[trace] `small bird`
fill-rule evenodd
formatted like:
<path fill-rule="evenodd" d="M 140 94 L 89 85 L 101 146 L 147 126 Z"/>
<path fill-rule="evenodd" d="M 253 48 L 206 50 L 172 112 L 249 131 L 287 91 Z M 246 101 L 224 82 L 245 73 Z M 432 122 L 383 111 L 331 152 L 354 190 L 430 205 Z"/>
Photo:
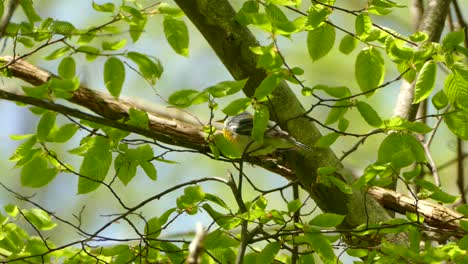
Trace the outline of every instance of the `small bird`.
<path fill-rule="evenodd" d="M 310 151 L 313 151 L 310 147 L 300 142 L 279 127 L 275 122 L 271 121 L 268 122 L 265 132 L 263 144 L 260 144 L 252 139 L 253 115 L 245 111 L 235 116 L 230 116 L 225 119 L 224 124 L 223 133 L 226 138 L 240 147 L 243 152 L 247 146 L 248 148 L 247 153 L 254 156 L 262 155 L 266 155 L 278 149 L 283 149 L 298 148 Z"/>

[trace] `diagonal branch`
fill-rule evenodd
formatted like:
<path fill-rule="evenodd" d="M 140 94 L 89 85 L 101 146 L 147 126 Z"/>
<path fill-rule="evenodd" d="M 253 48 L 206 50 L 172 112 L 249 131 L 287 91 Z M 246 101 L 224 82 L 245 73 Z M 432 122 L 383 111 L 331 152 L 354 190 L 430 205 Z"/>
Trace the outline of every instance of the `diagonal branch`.
<path fill-rule="evenodd" d="M 126 124 L 116 119 L 120 117 L 127 117 L 130 106 L 144 111 L 146 107 L 133 103 L 116 99 L 108 95 L 81 86 L 71 99 L 75 104 L 83 106 L 94 112 L 108 115 L 106 117 L 89 114 L 71 107 L 7 91 L 0 89 L 0 98 L 37 106 L 71 116 L 131 132 L 166 143 L 196 150 L 205 153 L 209 151 L 204 134 L 200 126 L 174 117 L 169 118 L 168 112 L 148 113 L 150 125 L 148 130 Z M 371 187 L 367 192 L 373 197 L 384 207 L 403 214 L 407 212 L 418 213 L 426 219 L 426 223 L 432 226 L 452 230 L 459 230 L 458 220 L 463 219 L 461 215 L 445 207 L 424 201 L 418 201 L 390 190 L 378 187 Z M 54 75 L 42 69 L 23 61 L 18 61 L 8 66 L 14 78 L 15 77 L 36 85 L 43 84 Z M 247 157 L 246 161 L 264 168 L 284 177 L 289 180 L 298 180 L 291 165 L 283 160 L 280 153 L 275 153 L 270 157 Z M 0 61 L 6 61 L 12 57 L 0 57 Z M 98 103 L 89 103 L 90 98 Z M 418 203 L 418 207 L 414 206 Z"/>

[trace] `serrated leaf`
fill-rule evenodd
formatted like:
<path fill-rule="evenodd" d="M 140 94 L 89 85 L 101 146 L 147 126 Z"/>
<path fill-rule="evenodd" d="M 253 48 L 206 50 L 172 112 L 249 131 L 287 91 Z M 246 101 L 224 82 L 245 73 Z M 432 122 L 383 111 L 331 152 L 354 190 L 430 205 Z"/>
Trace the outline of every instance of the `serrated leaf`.
<path fill-rule="evenodd" d="M 231 116 L 233 116 L 241 113 L 247 109 L 247 107 L 251 105 L 252 99 L 248 98 L 241 98 L 233 101 L 227 106 L 222 110 L 224 114 Z"/>
<path fill-rule="evenodd" d="M 115 57 L 110 57 L 104 65 L 104 82 L 106 87 L 110 94 L 116 98 L 118 98 L 121 92 L 122 88 L 125 78 L 125 68 L 123 62 L 119 59 Z"/>
<path fill-rule="evenodd" d="M 446 49 L 446 50 L 450 50 L 464 41 L 465 37 L 465 32 L 462 28 L 461 30 L 449 32 L 444 38 L 442 42 L 442 47 Z"/>
<path fill-rule="evenodd" d="M 357 47 L 358 41 L 356 38 L 350 35 L 345 35 L 340 42 L 339 49 L 339 51 L 345 54 L 349 54 L 350 53 Z"/>
<path fill-rule="evenodd" d="M 372 22 L 370 16 L 366 13 L 361 13 L 356 17 L 355 24 L 356 35 L 362 39 L 365 39 L 370 36 L 372 28 Z"/>
<path fill-rule="evenodd" d="M 379 86 L 383 82 L 385 70 L 384 65 L 384 61 L 379 51 L 374 48 L 370 47 L 364 49 L 358 54 L 355 65 L 355 75 L 361 91 L 365 92 L 373 89 Z"/>
<path fill-rule="evenodd" d="M 362 101 L 358 101 L 356 104 L 358 110 L 361 115 L 364 119 L 370 126 L 375 127 L 377 128 L 382 126 L 383 122 L 383 121 L 375 110 L 368 104 Z"/>
<path fill-rule="evenodd" d="M 55 124 L 56 116 L 56 112 L 51 111 L 47 111 L 41 118 L 37 126 L 37 131 L 36 133 L 38 141 L 45 141 L 50 132 L 54 126 Z"/>
<path fill-rule="evenodd" d="M 112 161 L 112 155 L 110 151 L 110 140 L 101 136 L 95 136 L 88 141 L 88 145 L 82 164 L 81 164 L 79 173 L 85 177 L 79 177 L 78 182 L 78 194 L 84 194 L 93 191 L 99 187 L 106 176 Z M 99 156 L 99 159 L 95 158 Z"/>
<path fill-rule="evenodd" d="M 412 104 L 416 104 L 427 98 L 431 93 L 434 87 L 435 83 L 436 74 L 437 68 L 436 62 L 432 60 L 425 62 L 423 66 L 418 75 L 415 86 L 415 96 Z"/>
<path fill-rule="evenodd" d="M 324 85 L 320 85 L 320 84 L 313 87 L 312 90 L 321 90 L 327 93 L 327 94 L 336 98 L 341 98 L 346 97 L 351 95 L 349 88 L 344 86 L 338 86 L 332 87 Z"/>
<path fill-rule="evenodd" d="M 171 16 L 165 16 L 163 22 L 164 32 L 167 40 L 175 52 L 183 56 L 189 56 L 189 51 L 188 47 L 189 45 L 189 36 L 187 27 L 184 21 L 175 18 Z"/>
<path fill-rule="evenodd" d="M 447 125 L 448 128 L 456 135 L 460 138 L 464 140 L 468 140 L 468 112 L 466 111 L 458 111 L 445 115 L 444 116 L 444 120 Z"/>
<path fill-rule="evenodd" d="M 48 168 L 48 159 L 41 155 L 36 155 L 31 161 L 24 165 L 21 171 L 21 184 L 28 187 L 37 188 L 42 187 L 46 185 L 54 179 L 58 172 L 58 170 L 54 168 Z"/>
<path fill-rule="evenodd" d="M 92 61 L 96 59 L 100 54 L 100 50 L 92 46 L 84 45 L 81 46 L 76 49 L 77 53 L 78 52 L 84 53 L 87 61 Z"/>
<path fill-rule="evenodd" d="M 158 4 L 158 9 L 161 14 L 170 15 L 174 17 L 176 17 L 183 16 L 184 14 L 182 10 L 179 7 L 170 5 L 167 3 L 163 2 Z"/>
<path fill-rule="evenodd" d="M 163 71 L 163 69 L 161 63 L 156 59 L 151 59 L 147 56 L 140 53 L 134 52 L 128 52 L 127 57 L 133 61 L 138 66 L 139 70 L 143 77 L 153 85 L 156 83 L 156 82 L 160 77 Z"/>
<path fill-rule="evenodd" d="M 336 33 L 334 27 L 328 24 L 324 24 L 324 25 L 317 28 L 308 32 L 307 41 L 307 45 L 309 54 L 312 60 L 315 61 L 327 55 L 332 48 L 335 41 L 335 37 Z"/>

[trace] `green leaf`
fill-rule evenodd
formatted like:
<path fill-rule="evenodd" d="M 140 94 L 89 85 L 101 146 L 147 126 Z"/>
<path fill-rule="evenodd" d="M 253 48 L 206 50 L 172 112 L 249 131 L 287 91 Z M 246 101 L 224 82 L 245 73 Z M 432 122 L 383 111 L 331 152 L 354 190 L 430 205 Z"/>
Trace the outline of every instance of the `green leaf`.
<path fill-rule="evenodd" d="M 329 125 L 334 123 L 341 119 L 343 116 L 348 110 L 350 105 L 351 105 L 350 102 L 346 101 L 338 101 L 331 109 L 329 113 L 325 122 L 325 125 Z"/>
<path fill-rule="evenodd" d="M 135 63 L 136 63 L 139 68 L 139 72 L 141 73 L 143 77 L 153 85 L 156 83 L 156 82 L 160 77 L 163 71 L 163 69 L 161 64 L 158 59 L 154 59 L 154 61 L 145 55 L 135 52 L 128 52 L 127 57 L 133 61 Z"/>
<path fill-rule="evenodd" d="M 213 209 L 209 204 L 206 203 L 202 205 L 202 206 L 214 221 L 222 228 L 226 230 L 230 230 L 238 226 L 242 223 L 242 219 L 238 217 L 234 217 L 230 215 L 228 215 L 222 214 Z"/>
<path fill-rule="evenodd" d="M 26 219 L 38 229 L 41 230 L 50 230 L 54 228 L 57 224 L 53 222 L 49 214 L 46 212 L 42 210 L 37 208 L 27 210 L 23 210 L 24 215 Z"/>
<path fill-rule="evenodd" d="M 193 104 L 194 104 L 194 102 L 198 103 L 202 103 L 208 101 L 208 98 L 206 92 L 200 92 L 196 90 L 180 90 L 170 95 L 168 99 L 168 102 L 173 105 L 181 108 L 185 108 Z"/>
<path fill-rule="evenodd" d="M 189 36 L 187 27 L 184 21 L 175 18 L 171 16 L 165 16 L 163 22 L 164 32 L 167 40 L 175 52 L 183 56 L 189 56 L 189 51 L 188 47 L 189 45 Z"/>
<path fill-rule="evenodd" d="M 313 5 L 309 10 L 308 16 L 307 19 L 307 25 L 311 27 L 311 29 L 314 29 L 322 25 L 323 25 L 324 22 L 332 12 L 333 11 L 329 8 L 325 6 L 321 5 Z"/>
<path fill-rule="evenodd" d="M 293 200 L 289 202 L 288 202 L 287 206 L 288 208 L 288 212 L 293 213 L 297 212 L 302 206 L 302 202 L 298 199 L 294 199 L 296 200 Z"/>
<path fill-rule="evenodd" d="M 458 45 L 464 41 L 465 37 L 465 33 L 463 29 L 462 29 L 458 31 L 449 32 L 444 38 L 442 42 L 442 47 L 446 50 L 450 50 L 454 48 Z"/>
<path fill-rule="evenodd" d="M 41 155 L 36 155 L 33 159 L 24 166 L 21 171 L 21 184 L 28 187 L 37 188 L 42 187 L 46 185 L 54 179 L 58 172 L 56 168 L 48 168 L 48 159 Z"/>
<path fill-rule="evenodd" d="M 411 122 L 398 116 L 397 116 L 395 117 L 394 117 L 389 120 L 385 121 L 385 126 L 387 129 L 396 130 L 410 131 L 412 132 L 424 134 L 429 132 L 433 130 L 431 128 L 425 124 L 420 122 Z"/>
<path fill-rule="evenodd" d="M 70 47 L 66 46 L 55 50 L 45 57 L 43 58 L 46 60 L 53 60 L 61 57 L 65 55 L 70 49 Z"/>
<path fill-rule="evenodd" d="M 238 92 L 243 89 L 247 81 L 247 79 L 242 79 L 244 80 L 234 81 L 226 81 L 220 82 L 216 84 L 205 89 L 207 91 L 214 97 L 217 98 L 224 97 L 228 95 L 234 94 Z"/>
<path fill-rule="evenodd" d="M 253 139 L 261 144 L 263 143 L 264 136 L 269 120 L 270 117 L 268 108 L 264 105 L 260 105 L 255 109 L 253 121 L 252 135 Z"/>
<path fill-rule="evenodd" d="M 257 66 L 258 68 L 262 68 L 268 71 L 274 71 L 278 72 L 278 71 L 283 65 L 283 61 L 281 57 L 278 52 L 277 48 L 275 47 L 274 43 L 269 44 L 271 45 L 264 46 L 260 46 L 250 47 L 250 49 L 254 54 L 258 55 Z"/>
<path fill-rule="evenodd" d="M 165 225 L 168 220 L 170 215 L 176 210 L 175 208 L 171 208 L 165 212 L 159 217 L 154 217 L 150 219 L 146 222 L 145 229 L 145 235 L 149 237 L 148 238 L 152 239 L 156 239 L 160 234 L 162 230 L 163 225 Z"/>
<path fill-rule="evenodd" d="M 265 7 L 265 11 L 268 18 L 272 26 L 273 33 L 276 33 L 284 35 L 289 35 L 289 34 L 294 32 L 295 31 L 295 27 L 293 23 L 289 21 L 287 17 L 276 5 L 272 4 L 267 4 Z"/>
<path fill-rule="evenodd" d="M 243 147 L 239 146 L 239 144 L 234 144 L 236 143 L 232 142 L 222 135 L 218 134 L 214 136 L 213 140 L 216 147 L 223 155 L 229 158 L 236 159 L 234 158 L 239 158 L 241 157 L 244 150 Z"/>
<path fill-rule="evenodd" d="M 123 39 L 112 42 L 104 41 L 102 44 L 102 49 L 105 50 L 109 50 L 113 51 L 121 49 L 124 47 L 125 47 L 127 41 L 126 39 Z"/>
<path fill-rule="evenodd" d="M 468 204 L 464 204 L 459 206 L 456 208 L 456 212 L 457 211 L 465 216 L 465 217 L 468 216 Z"/>
<path fill-rule="evenodd" d="M 351 35 L 345 35 L 340 42 L 339 49 L 339 51 L 345 54 L 349 54 L 350 53 L 357 47 L 358 41 L 356 38 Z"/>
<path fill-rule="evenodd" d="M 445 115 L 444 116 L 444 120 L 447 125 L 448 128 L 456 135 L 460 138 L 464 140 L 468 140 L 468 112 L 466 111 L 458 111 Z"/>
<path fill-rule="evenodd" d="M 331 176 L 331 177 L 326 178 L 342 192 L 346 194 L 352 194 L 353 192 L 353 191 L 352 187 L 348 185 L 348 184 L 341 180 L 335 177 Z"/>
<path fill-rule="evenodd" d="M 122 88 L 125 78 L 125 68 L 123 62 L 119 59 L 115 57 L 110 57 L 104 65 L 104 82 L 106 87 L 110 94 L 116 98 L 118 98 L 121 92 Z"/>
<path fill-rule="evenodd" d="M 75 124 L 66 124 L 57 129 L 53 129 L 47 138 L 47 141 L 61 143 L 67 142 L 77 131 L 79 127 Z"/>
<path fill-rule="evenodd" d="M 335 39 L 336 32 L 334 27 L 328 24 L 324 24 L 324 25 L 317 28 L 308 32 L 307 41 L 307 45 L 309 54 L 312 60 L 315 61 L 327 55 L 332 48 L 334 43 Z"/>
<path fill-rule="evenodd" d="M 263 80 L 259 86 L 255 91 L 254 96 L 257 100 L 262 100 L 273 92 L 277 86 L 278 86 L 282 79 L 282 75 L 278 73 L 274 73 L 270 74 Z"/>
<path fill-rule="evenodd" d="M 447 75 L 444 86 L 444 90 L 446 94 L 449 101 L 454 107 L 463 109 L 468 110 L 467 102 L 468 92 L 468 69 L 466 66 L 455 63 L 452 69 L 454 73 Z"/>
<path fill-rule="evenodd" d="M 432 60 L 428 60 L 430 61 L 425 62 L 421 70 L 420 71 L 416 81 L 415 90 L 415 96 L 412 104 L 416 104 L 427 98 L 431 93 L 434 87 L 435 83 L 436 74 L 437 68 L 436 62 Z"/>
<path fill-rule="evenodd" d="M 384 163 L 391 162 L 397 169 L 405 167 L 410 165 L 414 162 L 422 162 L 426 161 L 424 149 L 419 141 L 413 136 L 409 134 L 393 133 L 385 138 L 382 142 L 379 148 L 378 155 L 378 163 Z"/>
<path fill-rule="evenodd" d="M 379 51 L 372 47 L 369 47 L 364 49 L 358 54 L 355 65 L 355 75 L 360 88 L 362 92 L 365 92 L 376 88 L 383 82 L 385 70 L 384 65 L 384 61 Z"/>
<path fill-rule="evenodd" d="M 96 3 L 93 0 L 92 5 L 93 9 L 99 12 L 107 12 L 111 13 L 113 12 L 115 8 L 114 4 L 110 2 L 102 4 L 101 5 Z"/>
<path fill-rule="evenodd" d="M 33 2 L 30 0 L 20 0 L 19 3 L 29 21 L 30 24 L 34 24 L 34 23 L 42 20 L 40 16 L 36 13 L 36 9 L 33 6 Z"/>
<path fill-rule="evenodd" d="M 37 137 L 38 141 L 45 141 L 50 132 L 54 126 L 55 124 L 56 116 L 56 112 L 51 111 L 47 111 L 41 118 L 37 126 Z"/>
<path fill-rule="evenodd" d="M 78 184 L 78 194 L 83 194 L 91 192 L 98 188 L 107 175 L 110 166 L 112 161 L 112 155 L 110 149 L 110 140 L 101 136 L 92 137 L 87 143 L 88 147 L 85 153 L 85 156 L 81 165 L 79 174 L 86 177 L 79 177 Z"/>
<path fill-rule="evenodd" d="M 226 234 L 224 231 L 218 229 L 208 234 L 205 239 L 205 248 L 210 250 L 220 248 L 238 247 L 239 245 L 239 241 Z"/>
<path fill-rule="evenodd" d="M 352 249 L 347 249 L 346 252 L 349 255 L 353 257 L 360 258 L 367 256 L 369 253 L 370 252 L 366 249 L 356 249 L 350 248 Z"/>
<path fill-rule="evenodd" d="M 179 8 L 180 7 L 170 5 L 164 2 L 162 2 L 158 4 L 158 9 L 161 14 L 170 15 L 174 17 L 179 17 L 184 15 L 183 11 Z"/>
<path fill-rule="evenodd" d="M 55 96 L 59 98 L 63 98 L 67 99 L 72 97 L 75 90 L 79 89 L 80 85 L 80 81 L 78 77 L 74 77 L 73 79 L 60 79 L 54 78 L 50 79 L 48 83 L 49 89 L 53 91 Z"/>
<path fill-rule="evenodd" d="M 448 99 L 443 90 L 441 90 L 435 94 L 432 98 L 431 101 L 436 110 L 440 110 L 448 106 Z"/>
<path fill-rule="evenodd" d="M 276 242 L 268 243 L 265 247 L 260 253 L 257 258 L 257 262 L 260 263 L 274 263 L 275 256 L 277 255 L 281 247 L 281 242 L 277 241 Z"/>
<path fill-rule="evenodd" d="M 144 111 L 139 109 L 134 108 L 130 108 L 129 111 L 129 120 L 124 123 L 135 126 L 140 128 L 147 129 L 149 128 L 149 120 L 147 112 Z"/>
<path fill-rule="evenodd" d="M 351 95 L 349 88 L 344 86 L 338 86 L 332 87 L 324 85 L 320 85 L 320 84 L 313 87 L 312 90 L 321 90 L 327 93 L 327 94 L 336 98 L 343 98 Z"/>
<path fill-rule="evenodd" d="M 132 21 L 129 25 L 130 37 L 131 35 L 132 40 L 134 43 L 138 41 L 140 37 L 143 32 L 147 22 L 147 17 L 140 14 L 139 11 L 136 12 L 141 15 L 137 16 L 139 17 L 135 16 L 133 17 L 136 19 L 132 19 Z"/>
<path fill-rule="evenodd" d="M 468 250 L 468 235 L 465 235 L 463 238 L 458 241 L 458 245 L 461 250 Z"/>
<path fill-rule="evenodd" d="M 117 171 L 117 176 L 124 185 L 127 185 L 133 178 L 136 174 L 137 165 L 138 163 L 136 161 L 130 160 L 124 155 L 120 154 L 115 158 L 114 162 L 114 166 L 116 173 Z"/>
<path fill-rule="evenodd" d="M 65 79 L 72 79 L 75 75 L 76 69 L 76 65 L 74 59 L 71 57 L 65 57 L 61 62 L 58 67 L 58 72 L 59 76 Z"/>
<path fill-rule="evenodd" d="M 146 174 L 151 180 L 156 181 L 157 179 L 157 172 L 156 168 L 153 163 L 152 163 L 148 161 L 139 161 L 139 163 L 140 167 L 144 170 Z"/>
<path fill-rule="evenodd" d="M 368 104 L 362 101 L 358 101 L 356 104 L 358 110 L 361 115 L 368 124 L 373 127 L 381 127 L 383 123 L 383 121 L 375 110 Z"/>
<path fill-rule="evenodd" d="M 227 115 L 232 116 L 242 113 L 247 107 L 251 105 L 252 101 L 252 99 L 248 98 L 241 98 L 233 101 L 221 111 Z"/>
<path fill-rule="evenodd" d="M 355 24 L 356 35 L 361 39 L 365 39 L 370 36 L 372 29 L 372 22 L 370 16 L 366 13 L 361 13 L 356 17 Z"/>
<path fill-rule="evenodd" d="M 27 95 L 35 98 L 42 99 L 48 98 L 49 94 L 49 87 L 47 83 L 45 83 L 36 87 L 22 86 L 22 89 L 25 93 Z"/>
<path fill-rule="evenodd" d="M 334 227 L 335 227 L 341 224 L 345 217 L 345 215 L 340 215 L 332 213 L 322 213 L 313 218 L 309 223 L 309 225 L 312 225 L 325 228 Z"/>
<path fill-rule="evenodd" d="M 318 231 L 316 232 L 310 232 L 306 233 L 302 236 L 296 237 L 294 241 L 297 243 L 306 243 L 310 245 L 311 249 L 315 251 L 320 257 L 323 262 L 327 264 L 336 263 L 337 260 L 330 242 L 324 235 Z"/>
<path fill-rule="evenodd" d="M 315 144 L 314 146 L 320 148 L 327 148 L 330 146 L 339 138 L 340 134 L 335 132 L 332 132 L 330 133 L 319 138 L 319 139 Z"/>
<path fill-rule="evenodd" d="M 409 38 L 411 41 L 418 42 L 422 42 L 426 41 L 429 37 L 428 34 L 424 32 L 418 31 L 409 36 Z"/>

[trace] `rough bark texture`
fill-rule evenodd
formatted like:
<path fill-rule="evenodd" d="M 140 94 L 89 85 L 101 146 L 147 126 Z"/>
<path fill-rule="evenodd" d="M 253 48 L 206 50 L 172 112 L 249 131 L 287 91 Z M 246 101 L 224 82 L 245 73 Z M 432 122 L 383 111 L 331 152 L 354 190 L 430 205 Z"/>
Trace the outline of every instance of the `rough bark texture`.
<path fill-rule="evenodd" d="M 14 101 L 37 106 L 70 116 L 90 121 L 142 135 L 155 140 L 204 152 L 208 150 L 205 136 L 200 127 L 182 119 L 176 119 L 169 111 L 175 111 L 163 108 L 159 111 L 148 112 L 150 129 L 144 129 L 128 125 L 114 119 L 116 117 L 126 117 L 131 106 L 144 111 L 148 109 L 137 104 L 118 100 L 106 94 L 97 92 L 81 86 L 72 99 L 78 105 L 84 106 L 90 110 L 96 112 L 107 113 L 107 118 L 90 114 L 59 104 L 7 91 L 0 89 L 0 99 Z M 367 192 L 384 207 L 403 214 L 406 212 L 417 213 L 427 219 L 426 223 L 434 227 L 451 230 L 460 230 L 458 219 L 463 219 L 461 215 L 445 207 L 425 201 L 418 201 L 393 191 L 378 187 L 371 187 Z M 42 69 L 23 61 L 18 61 L 8 66 L 13 76 L 35 85 L 43 84 L 54 75 Z M 276 173 L 290 180 L 298 179 L 293 170 L 287 162 L 282 162 L 282 157 L 276 152 L 276 156 L 262 157 L 249 157 L 247 161 Z M 103 104 L 88 103 L 92 94 L 92 100 L 99 102 L 107 102 L 111 107 L 102 112 Z M 11 60 L 11 57 L 0 57 L 0 61 L 5 62 Z"/>
<path fill-rule="evenodd" d="M 248 48 L 259 45 L 248 28 L 237 23 L 235 19 L 235 13 L 228 0 L 177 0 L 175 1 L 201 33 L 226 67 L 236 80 L 250 78 L 244 91 L 247 96 L 252 96 L 255 89 L 266 76 L 264 71 L 256 68 L 257 57 Z M 321 167 L 335 167 L 338 171 L 337 177 L 347 182 L 352 182 L 353 178 L 346 174 L 341 163 L 330 149 L 316 149 L 312 152 L 304 153 L 291 153 L 285 154 L 285 159 L 293 169 L 303 188 L 309 192 L 322 211 L 346 215 L 346 226 L 351 227 L 367 222 L 378 222 L 389 218 L 383 209 L 371 199 L 363 199 L 363 192 L 350 195 L 345 194 L 333 187 L 326 186 L 318 182 L 317 169 Z M 270 99 L 270 110 L 271 114 L 281 126 L 301 142 L 312 145 L 322 136 L 313 123 L 304 118 L 291 119 L 304 114 L 304 109 L 294 94 L 284 81 L 275 90 Z"/>

